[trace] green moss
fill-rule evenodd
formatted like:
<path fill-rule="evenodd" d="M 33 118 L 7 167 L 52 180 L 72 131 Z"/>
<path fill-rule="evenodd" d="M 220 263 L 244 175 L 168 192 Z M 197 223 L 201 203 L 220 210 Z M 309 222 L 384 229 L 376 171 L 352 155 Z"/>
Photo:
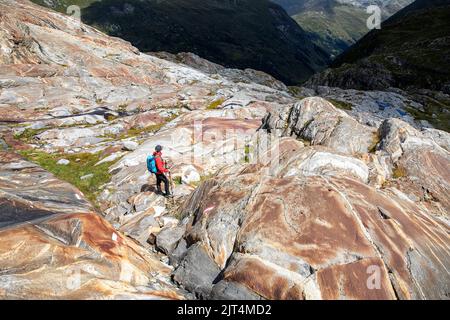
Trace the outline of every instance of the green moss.
<path fill-rule="evenodd" d="M 109 114 L 105 117 L 108 122 L 111 122 L 119 118 L 120 117 L 110 114 Z"/>
<path fill-rule="evenodd" d="M 343 110 L 351 111 L 353 107 L 354 106 L 350 103 L 338 100 L 327 98 L 327 100 L 333 104 L 336 108 Z"/>
<path fill-rule="evenodd" d="M 309 140 L 301 138 L 298 138 L 296 139 L 304 144 L 304 146 L 311 146 L 312 144 L 313 143 Z"/>
<path fill-rule="evenodd" d="M 99 152 L 94 154 L 88 153 L 69 154 L 57 153 L 51 154 L 36 150 L 19 151 L 19 153 L 26 159 L 39 165 L 46 170 L 52 173 L 57 177 L 73 185 L 83 192 L 83 193 L 90 202 L 97 206 L 97 197 L 100 192 L 100 187 L 110 181 L 111 175 L 107 172 L 110 166 L 119 159 L 113 162 L 104 163 L 97 166 L 94 165 L 101 160 L 101 156 Z M 71 162 L 67 165 L 58 165 L 57 162 L 62 159 L 66 159 Z M 82 176 L 93 174 L 92 178 L 84 180 L 80 180 Z"/>
<path fill-rule="evenodd" d="M 307 127 L 315 120 L 311 119 L 308 119 L 310 120 L 307 120 L 303 126 L 303 129 L 309 128 Z"/>
<path fill-rule="evenodd" d="M 224 98 L 220 98 L 218 99 L 213 101 L 205 108 L 208 110 L 214 110 L 218 108 L 225 100 Z"/>

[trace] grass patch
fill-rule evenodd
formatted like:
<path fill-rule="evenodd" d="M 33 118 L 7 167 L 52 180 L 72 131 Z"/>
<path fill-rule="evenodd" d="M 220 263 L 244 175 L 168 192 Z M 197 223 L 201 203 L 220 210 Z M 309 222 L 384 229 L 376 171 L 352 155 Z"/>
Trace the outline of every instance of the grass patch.
<path fill-rule="evenodd" d="M 160 123 L 142 128 L 132 128 L 127 131 L 122 133 L 118 136 L 113 134 L 105 136 L 107 137 L 105 138 L 112 138 L 121 140 L 142 135 L 148 133 L 155 133 L 159 131 L 164 125 L 178 117 L 178 114 L 175 113 L 168 117 L 164 118 L 164 120 Z"/>
<path fill-rule="evenodd" d="M 289 93 L 294 97 L 300 100 L 301 100 L 305 98 L 302 94 L 301 96 L 301 88 L 296 86 L 289 86 L 288 89 Z"/>
<path fill-rule="evenodd" d="M 100 152 L 95 154 L 87 153 L 69 154 L 59 153 L 51 154 L 36 150 L 18 151 L 26 159 L 39 165 L 46 170 L 52 173 L 58 178 L 67 182 L 78 188 L 93 205 L 97 207 L 97 198 L 100 192 L 100 187 L 110 181 L 111 176 L 108 172 L 109 167 L 119 160 L 112 162 L 105 163 L 95 166 L 96 163 L 102 159 Z M 71 162 L 67 165 L 58 165 L 57 162 L 62 159 L 66 159 Z M 92 178 L 84 180 L 79 179 L 88 174 L 93 174 Z"/>
<path fill-rule="evenodd" d="M 141 135 L 145 133 L 157 132 L 158 131 L 166 124 L 164 123 L 160 123 L 154 125 L 143 128 L 132 128 L 125 132 L 119 135 L 119 140 L 120 140 Z"/>
<path fill-rule="evenodd" d="M 400 166 L 396 166 L 393 170 L 393 178 L 396 179 L 397 179 L 408 176 L 407 175 L 407 173 L 406 169 Z"/>
<path fill-rule="evenodd" d="M 351 111 L 353 109 L 353 105 L 350 103 L 338 100 L 327 98 L 327 100 L 333 104 L 336 108 L 343 110 Z"/>
<path fill-rule="evenodd" d="M 245 145 L 244 152 L 245 156 L 244 157 L 244 161 L 245 163 L 249 163 L 250 161 L 250 157 L 251 149 L 250 145 L 246 144 L 248 145 Z"/>
<path fill-rule="evenodd" d="M 35 129 L 27 128 L 21 133 L 14 135 L 14 138 L 18 140 L 20 140 L 24 142 L 31 142 L 35 136 L 47 130 L 50 130 L 47 128 Z"/>
<path fill-rule="evenodd" d="M 206 108 L 206 110 L 214 110 L 218 108 L 225 100 L 224 98 L 219 98 L 219 99 L 212 101 Z"/>
<path fill-rule="evenodd" d="M 415 120 L 426 120 L 437 129 L 443 130 L 449 132 L 450 132 L 450 101 L 440 101 L 431 97 L 421 96 L 414 97 L 423 104 L 424 111 L 419 110 L 410 106 L 404 108 L 408 113 L 412 115 Z"/>
<path fill-rule="evenodd" d="M 182 178 L 179 176 L 175 177 L 173 177 L 173 182 L 177 185 L 181 185 L 182 183 Z"/>

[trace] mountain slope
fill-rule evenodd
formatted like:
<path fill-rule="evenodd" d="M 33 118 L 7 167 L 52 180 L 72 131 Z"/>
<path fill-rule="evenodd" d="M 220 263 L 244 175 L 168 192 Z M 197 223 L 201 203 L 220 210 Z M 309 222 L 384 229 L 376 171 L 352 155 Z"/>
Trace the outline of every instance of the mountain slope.
<path fill-rule="evenodd" d="M 394 14 L 409 4 L 413 2 L 413 0 L 273 0 L 273 2 L 277 3 L 283 7 L 291 16 L 308 11 L 318 11 L 323 10 L 328 11 L 332 8 L 338 5 L 347 5 L 356 8 L 366 9 L 369 5 L 378 5 L 382 10 L 383 16 L 388 17 Z"/>
<path fill-rule="evenodd" d="M 411 87 L 416 88 L 425 88 L 450 92 L 450 36 L 450 3 L 446 1 L 421 1 L 414 3 L 383 23 L 381 30 L 372 31 L 346 52 L 335 60 L 332 65 L 332 69 L 327 70 L 311 79 L 308 84 L 318 84 L 345 88 L 368 89 L 385 89 L 391 87 L 395 87 L 407 89 Z"/>
<path fill-rule="evenodd" d="M 0 151 L 0 181 L 0 299 L 155 299 L 159 298 L 260 299 L 446 299 L 450 291 L 448 218 L 450 185 L 450 134 L 436 130 L 420 131 L 389 115 L 377 122 L 356 119 L 318 96 L 300 100 L 261 72 L 227 70 L 191 54 L 155 57 L 141 52 L 124 40 L 108 36 L 93 28 L 25 0 L 0 0 Z M 164 145 L 164 158 L 169 162 L 174 183 L 172 200 L 156 193 L 155 178 L 146 168 L 146 157 L 156 145 Z"/>
<path fill-rule="evenodd" d="M 150 52 L 157 51 L 166 51 L 171 53 L 190 52 L 227 67 L 248 68 L 264 71 L 289 84 L 300 83 L 316 72 L 323 69 L 329 62 L 327 53 L 312 42 L 312 37 L 295 23 L 281 7 L 266 0 L 250 0 L 246 2 L 186 0 L 162 1 L 141 1 L 133 0 L 125 2 L 116 0 L 107 0 L 103 1 L 81 1 L 83 22 L 90 24 L 112 35 L 128 40 L 142 51 Z M 49 6 L 64 12 L 69 3 L 65 1 L 58 1 Z M 49 5 L 48 1 L 36 1 L 40 4 Z"/>
<path fill-rule="evenodd" d="M 414 0 L 381 0 L 377 1 L 349 0 L 308 0 L 304 1 L 294 0 L 273 0 L 278 4 L 282 5 L 300 26 L 307 31 L 317 35 L 316 43 L 326 49 L 333 58 L 344 51 L 363 36 L 369 31 L 366 25 L 366 21 L 369 16 L 365 9 L 370 5 L 378 5 L 381 10 L 383 18 L 387 18 Z"/>
<path fill-rule="evenodd" d="M 364 35 L 368 31 L 366 24 L 367 15 L 363 9 L 347 5 L 335 5 L 329 10 L 306 11 L 292 16 L 306 31 L 317 33 L 319 39 L 317 43 L 325 48 L 330 54 L 332 59 L 344 51 Z"/>

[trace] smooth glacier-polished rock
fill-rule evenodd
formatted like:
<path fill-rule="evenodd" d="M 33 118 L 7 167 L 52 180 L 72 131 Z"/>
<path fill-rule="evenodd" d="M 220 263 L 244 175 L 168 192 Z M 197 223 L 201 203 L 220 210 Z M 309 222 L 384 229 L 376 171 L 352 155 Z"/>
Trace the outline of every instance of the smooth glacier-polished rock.
<path fill-rule="evenodd" d="M 5 299 L 183 299 L 183 294 L 176 288 L 168 284 L 170 269 L 161 263 L 159 259 L 117 231 L 95 211 L 78 190 L 35 165 L 25 161 L 15 154 L 0 152 L 0 270 L 0 298 Z"/>

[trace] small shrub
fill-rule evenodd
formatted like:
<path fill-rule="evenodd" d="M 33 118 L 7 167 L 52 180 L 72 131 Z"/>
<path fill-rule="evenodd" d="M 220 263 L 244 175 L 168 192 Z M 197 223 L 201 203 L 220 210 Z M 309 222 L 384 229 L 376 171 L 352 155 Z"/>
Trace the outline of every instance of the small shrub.
<path fill-rule="evenodd" d="M 126 113 L 128 105 L 129 104 L 120 104 L 118 107 L 117 112 L 120 113 Z"/>
<path fill-rule="evenodd" d="M 45 128 L 39 129 L 36 129 L 26 128 L 22 133 L 14 135 L 15 139 L 27 142 L 29 142 L 37 135 L 49 129 Z"/>

